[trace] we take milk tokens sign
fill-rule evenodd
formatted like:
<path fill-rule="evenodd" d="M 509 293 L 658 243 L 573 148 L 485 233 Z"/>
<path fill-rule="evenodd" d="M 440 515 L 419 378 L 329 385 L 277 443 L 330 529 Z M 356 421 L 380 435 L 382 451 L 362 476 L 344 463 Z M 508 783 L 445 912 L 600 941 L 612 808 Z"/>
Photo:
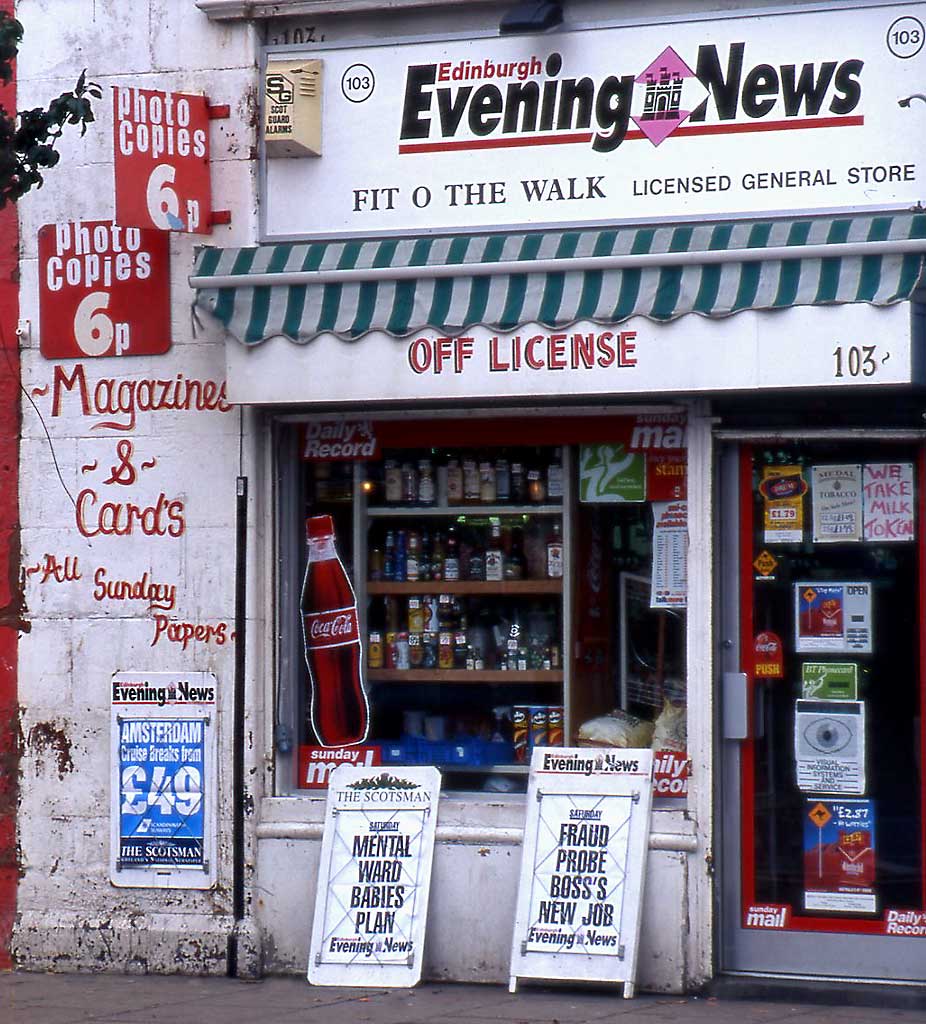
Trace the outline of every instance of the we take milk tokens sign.
<path fill-rule="evenodd" d="M 633 995 L 652 793 L 652 754 L 650 750 L 587 748 L 536 748 L 532 755 L 527 800 L 527 811 L 510 972 L 510 991 L 515 991 L 518 978 L 566 979 L 623 982 L 625 998 Z"/>

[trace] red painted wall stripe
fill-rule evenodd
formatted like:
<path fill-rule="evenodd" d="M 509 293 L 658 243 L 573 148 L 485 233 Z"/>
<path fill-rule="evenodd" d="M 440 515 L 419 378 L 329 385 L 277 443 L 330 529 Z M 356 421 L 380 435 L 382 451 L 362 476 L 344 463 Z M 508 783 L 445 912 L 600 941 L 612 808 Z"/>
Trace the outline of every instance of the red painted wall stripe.
<path fill-rule="evenodd" d="M 0 970 L 10 969 L 12 965 L 10 950 L 12 929 L 15 915 L 19 868 L 17 852 L 17 809 L 19 781 L 19 737 L 17 675 L 17 651 L 21 609 L 19 577 L 18 465 L 20 425 L 20 359 L 16 330 L 19 316 L 18 266 L 19 234 L 16 208 L 9 203 L 0 213 L 0 375 Z M 9 112 L 16 111 L 15 78 L 8 86 L 0 86 L 0 102 Z M 0 0 L 0 10 L 13 14 L 14 0 Z"/>

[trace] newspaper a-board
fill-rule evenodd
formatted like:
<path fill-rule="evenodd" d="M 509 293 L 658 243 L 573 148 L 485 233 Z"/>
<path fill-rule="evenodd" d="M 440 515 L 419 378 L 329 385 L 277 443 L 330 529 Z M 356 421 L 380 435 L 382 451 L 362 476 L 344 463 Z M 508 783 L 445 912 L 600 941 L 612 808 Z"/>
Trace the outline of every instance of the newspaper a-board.
<path fill-rule="evenodd" d="M 110 879 L 115 886 L 206 889 L 216 883 L 216 680 L 213 674 L 201 672 L 184 673 L 127 671 L 113 674 L 111 701 L 111 808 Z"/>
<path fill-rule="evenodd" d="M 341 764 L 330 775 L 308 966 L 308 980 L 315 985 L 410 987 L 420 980 L 441 775 L 435 768 L 367 768 Z"/>
<path fill-rule="evenodd" d="M 527 810 L 510 970 L 510 991 L 514 992 L 519 978 L 623 982 L 625 998 L 633 995 L 651 807 L 652 752 L 644 749 L 540 748 L 533 750 L 528 787 Z"/>

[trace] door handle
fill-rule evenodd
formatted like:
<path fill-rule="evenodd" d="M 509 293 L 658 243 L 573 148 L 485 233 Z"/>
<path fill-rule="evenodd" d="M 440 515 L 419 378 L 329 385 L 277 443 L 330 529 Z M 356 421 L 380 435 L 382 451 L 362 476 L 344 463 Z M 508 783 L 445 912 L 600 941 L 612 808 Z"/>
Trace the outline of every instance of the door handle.
<path fill-rule="evenodd" d="M 723 739 L 742 740 L 749 737 L 748 677 L 746 673 L 738 672 L 725 672 L 722 676 L 722 721 Z"/>

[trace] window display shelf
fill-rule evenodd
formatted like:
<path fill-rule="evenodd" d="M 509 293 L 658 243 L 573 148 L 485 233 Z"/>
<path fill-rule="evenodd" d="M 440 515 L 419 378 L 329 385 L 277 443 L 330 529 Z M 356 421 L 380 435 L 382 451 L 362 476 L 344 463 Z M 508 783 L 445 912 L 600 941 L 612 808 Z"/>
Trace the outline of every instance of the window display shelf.
<path fill-rule="evenodd" d="M 506 685 L 545 684 L 562 685 L 564 677 L 563 670 L 476 670 L 454 669 L 368 669 L 366 675 L 368 681 L 408 684 L 429 684 L 438 683 Z"/>
<path fill-rule="evenodd" d="M 436 505 L 409 505 L 367 506 L 366 513 L 370 518 L 386 518 L 446 516 L 473 516 L 477 517 L 492 516 L 518 516 L 522 515 L 559 516 L 563 515 L 563 504 L 549 504 L 517 505 L 498 504 Z"/>
<path fill-rule="evenodd" d="M 454 595 L 520 595 L 561 594 L 563 589 L 563 580 L 559 578 L 498 581 L 467 580 L 455 581 L 368 581 L 367 586 L 367 594 L 371 596 L 392 595 L 421 595 L 439 593 Z"/>

